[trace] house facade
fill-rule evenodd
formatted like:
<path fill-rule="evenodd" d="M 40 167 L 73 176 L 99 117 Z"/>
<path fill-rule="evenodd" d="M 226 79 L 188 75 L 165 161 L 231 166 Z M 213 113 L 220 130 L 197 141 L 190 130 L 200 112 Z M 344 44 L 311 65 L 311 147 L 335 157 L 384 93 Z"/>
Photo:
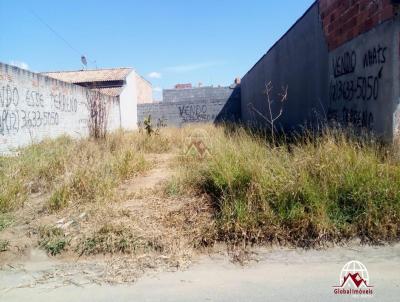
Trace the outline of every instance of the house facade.
<path fill-rule="evenodd" d="M 98 91 L 109 96 L 116 97 L 119 101 L 119 110 L 109 113 L 113 115 L 119 115 L 114 118 L 110 119 L 114 124 L 110 125 L 110 129 L 121 128 L 128 130 L 132 130 L 137 128 L 137 104 L 144 103 L 150 103 L 153 101 L 152 96 L 152 87 L 150 83 L 139 75 L 133 68 L 113 68 L 111 69 L 81 70 L 77 71 L 66 71 L 46 72 L 42 74 L 55 79 L 87 88 Z M 119 122 L 114 122 L 119 120 Z"/>

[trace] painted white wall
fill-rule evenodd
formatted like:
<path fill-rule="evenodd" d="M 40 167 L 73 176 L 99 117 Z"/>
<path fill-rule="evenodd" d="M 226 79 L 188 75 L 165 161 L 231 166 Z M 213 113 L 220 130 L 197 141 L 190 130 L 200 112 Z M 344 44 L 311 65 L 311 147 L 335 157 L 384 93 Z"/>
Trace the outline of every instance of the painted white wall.
<path fill-rule="evenodd" d="M 126 78 L 126 84 L 120 96 L 121 122 L 121 126 L 123 129 L 130 130 L 137 129 L 137 101 L 138 97 L 137 90 L 137 85 L 136 81 L 137 75 L 133 69 Z"/>
<path fill-rule="evenodd" d="M 108 109 L 107 107 L 108 113 L 107 128 L 109 132 L 111 132 L 117 130 L 121 128 L 120 112 L 120 108 L 119 101 L 118 97 L 114 97 L 115 100 L 108 104 Z"/>
<path fill-rule="evenodd" d="M 153 103 L 153 91 L 152 84 L 148 81 L 138 74 L 137 74 L 136 78 L 137 88 L 137 102 L 138 104 L 149 103 Z"/>
<path fill-rule="evenodd" d="M 15 149 L 48 138 L 55 138 L 64 134 L 74 137 L 88 136 L 88 122 L 89 114 L 87 102 L 87 93 L 91 91 L 83 87 L 71 84 L 12 66 L 0 63 L 0 155 L 10 153 Z M 135 95 L 134 89 L 128 87 L 127 91 L 123 98 L 124 108 L 124 119 L 125 125 L 131 128 L 135 128 L 137 117 L 135 99 L 129 101 L 132 106 L 128 106 L 128 93 Z M 110 128 L 119 128 L 120 124 L 118 99 L 104 95 L 110 106 Z"/>

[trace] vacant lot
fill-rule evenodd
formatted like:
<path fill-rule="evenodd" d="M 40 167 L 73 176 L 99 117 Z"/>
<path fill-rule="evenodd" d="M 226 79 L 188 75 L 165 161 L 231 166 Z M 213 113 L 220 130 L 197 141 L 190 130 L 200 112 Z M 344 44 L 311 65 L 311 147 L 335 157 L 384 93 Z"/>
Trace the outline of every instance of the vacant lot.
<path fill-rule="evenodd" d="M 239 128 L 207 126 L 198 126 L 181 129 L 163 129 L 157 134 L 150 135 L 141 131 L 131 133 L 121 132 L 110 134 L 106 140 L 73 140 L 67 137 L 43 142 L 21 150 L 18 156 L 0 158 L 0 264 L 26 258 L 32 250 L 40 248 L 49 255 L 65 259 L 89 259 L 106 255 L 119 256 L 121 261 L 114 261 L 103 277 L 108 280 L 120 279 L 124 281 L 134 280 L 139 273 L 149 268 L 163 267 L 178 268 L 187 265 L 195 254 L 220 242 L 235 250 L 253 244 L 274 244 L 304 247 L 316 247 L 358 239 L 368 243 L 377 244 L 398 241 L 400 237 L 400 162 L 393 146 L 382 146 L 369 139 L 360 140 L 337 131 L 330 130 L 318 136 L 308 136 L 289 141 L 281 140 L 277 145 L 271 145 L 267 138 Z"/>
<path fill-rule="evenodd" d="M 328 130 L 317 136 L 307 135 L 290 141 L 283 140 L 274 147 L 263 137 L 257 136 L 242 129 L 228 130 L 221 128 L 209 129 L 209 137 L 206 143 L 210 151 L 210 156 L 204 161 L 181 158 L 179 165 L 181 169 L 180 177 L 171 187 L 183 194 L 190 188 L 199 193 L 203 193 L 211 198 L 216 226 L 216 240 L 226 241 L 232 243 L 266 243 L 291 244 L 302 247 L 318 246 L 330 242 L 340 242 L 359 237 L 363 242 L 380 243 L 400 240 L 400 164 L 396 146 L 381 146 L 371 138 L 357 139 L 352 135 L 346 135 L 340 131 Z"/>

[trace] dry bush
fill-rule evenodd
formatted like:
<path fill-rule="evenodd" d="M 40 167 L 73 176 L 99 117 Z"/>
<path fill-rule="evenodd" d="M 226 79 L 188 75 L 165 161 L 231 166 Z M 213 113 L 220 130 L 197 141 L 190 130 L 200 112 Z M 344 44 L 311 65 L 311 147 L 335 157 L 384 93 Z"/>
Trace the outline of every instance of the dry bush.
<path fill-rule="evenodd" d="M 123 253 L 128 254 L 139 253 L 146 253 L 150 251 L 164 252 L 164 248 L 159 238 L 147 238 L 139 232 L 135 232 L 135 229 L 120 223 L 111 223 L 109 222 L 102 225 L 91 234 L 81 238 L 75 250 L 80 254 L 90 255 L 95 254 L 108 254 Z"/>
<path fill-rule="evenodd" d="M 108 101 L 104 95 L 92 87 L 92 89 L 86 91 L 86 95 L 87 105 L 89 112 L 88 127 L 90 136 L 96 139 L 103 139 L 106 137 L 108 128 L 108 120 L 110 105 Z"/>
<path fill-rule="evenodd" d="M 290 144 L 270 145 L 267 140 L 243 129 L 227 132 L 222 128 L 214 128 L 211 133 L 209 147 L 212 156 L 206 160 L 182 158 L 179 163 L 182 167 L 180 175 L 170 184 L 169 191 L 184 193 L 189 190 L 205 193 L 212 198 L 215 212 L 219 240 L 235 243 L 243 242 L 254 243 L 265 242 L 288 243 L 304 247 L 315 246 L 329 242 L 336 242 L 358 237 L 365 241 L 376 243 L 400 240 L 400 186 L 396 185 L 400 183 L 400 163 L 392 153 L 375 142 L 360 141 L 340 131 L 329 130 L 317 137 L 310 136 L 302 137 Z"/>

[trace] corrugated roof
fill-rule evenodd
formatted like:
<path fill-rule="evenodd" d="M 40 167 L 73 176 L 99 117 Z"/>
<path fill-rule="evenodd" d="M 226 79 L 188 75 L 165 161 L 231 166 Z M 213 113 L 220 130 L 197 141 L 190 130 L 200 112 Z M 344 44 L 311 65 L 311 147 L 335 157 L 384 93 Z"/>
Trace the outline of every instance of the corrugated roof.
<path fill-rule="evenodd" d="M 43 72 L 42 74 L 65 82 L 79 84 L 77 83 L 94 82 L 117 81 L 121 80 L 125 80 L 127 76 L 133 69 L 131 68 L 114 68 L 110 69 L 85 70 L 75 71 L 70 71 L 48 72 Z"/>

